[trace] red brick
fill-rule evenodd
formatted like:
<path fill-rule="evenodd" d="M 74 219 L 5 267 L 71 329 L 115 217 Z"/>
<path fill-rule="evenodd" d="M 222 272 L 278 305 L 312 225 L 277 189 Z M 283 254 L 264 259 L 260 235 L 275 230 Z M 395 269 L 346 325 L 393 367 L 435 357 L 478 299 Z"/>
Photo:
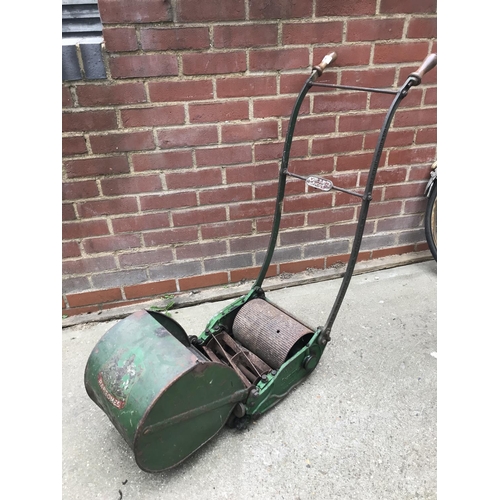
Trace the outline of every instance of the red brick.
<path fill-rule="evenodd" d="M 143 236 L 146 247 L 164 245 L 178 244 L 178 243 L 194 241 L 198 239 L 198 232 L 196 227 L 182 227 L 181 228 L 177 228 L 158 231 L 151 231 L 144 234 Z"/>
<path fill-rule="evenodd" d="M 146 95 L 143 83 L 126 83 L 105 85 L 91 84 L 77 86 L 76 90 L 80 106 L 102 106 L 111 105 L 130 104 L 146 102 Z"/>
<path fill-rule="evenodd" d="M 117 129 L 117 123 L 115 111 L 110 110 L 104 111 L 85 111 L 66 113 L 62 113 L 62 131 L 65 132 L 92 131 L 99 131 Z"/>
<path fill-rule="evenodd" d="M 140 30 L 142 50 L 178 50 L 201 49 L 210 49 L 210 43 L 208 27 L 196 27 L 178 28 L 167 29 L 161 28 L 148 28 Z"/>
<path fill-rule="evenodd" d="M 150 97 L 152 102 L 164 102 L 179 101 L 183 102 L 187 101 L 213 99 L 213 88 L 211 80 L 193 80 L 191 81 L 173 81 L 151 82 L 149 84 Z"/>
<path fill-rule="evenodd" d="M 197 187 L 202 187 L 218 185 L 222 184 L 222 174 L 220 168 L 206 168 L 208 169 L 193 170 L 182 172 L 174 172 L 166 174 L 166 182 L 169 190 L 181 189 Z"/>
<path fill-rule="evenodd" d="M 181 291 L 192 290 L 192 289 L 203 288 L 220 285 L 228 283 L 228 272 L 217 272 L 219 273 L 205 274 L 202 276 L 196 276 L 185 278 L 179 278 L 179 287 Z"/>
<path fill-rule="evenodd" d="M 140 199 L 141 208 L 143 211 L 154 210 L 168 210 L 174 208 L 188 207 L 191 206 L 193 207 L 197 205 L 196 192 L 180 192 L 178 193 L 172 193 L 156 195 L 141 196 Z"/>
<path fill-rule="evenodd" d="M 62 206 L 62 220 L 65 221 L 75 220 L 76 216 L 74 207 L 72 203 L 63 203 Z"/>
<path fill-rule="evenodd" d="M 416 133 L 415 144 L 420 144 L 437 143 L 437 128 L 424 128 L 422 129 L 418 129 Z"/>
<path fill-rule="evenodd" d="M 176 212 L 172 214 L 173 220 L 173 225 L 176 227 L 197 225 L 200 224 L 205 224 L 219 222 L 226 220 L 226 211 L 224 207 L 217 207 L 213 208 L 200 208 Z"/>
<path fill-rule="evenodd" d="M 255 144 L 255 161 L 263 161 L 276 159 L 280 159 L 282 156 L 284 146 L 284 142 L 275 143 L 269 142 L 267 143 Z M 308 139 L 294 139 L 291 148 L 290 156 L 296 158 L 306 156 L 308 153 Z"/>
<path fill-rule="evenodd" d="M 337 68 L 342 68 L 350 66 L 368 65 L 370 61 L 371 48 L 371 44 L 356 44 L 352 45 L 340 45 L 334 49 L 338 56 L 334 64 L 331 71 L 333 71 Z M 325 48 L 315 48 L 313 51 L 313 61 L 318 61 L 319 63 L 326 54 Z"/>
<path fill-rule="evenodd" d="M 233 220 L 251 218 L 256 217 L 260 217 L 273 214 L 274 213 L 275 203 L 273 199 L 268 201 L 250 202 L 245 203 L 241 203 L 234 206 L 230 206 L 230 219 Z"/>
<path fill-rule="evenodd" d="M 95 154 L 106 153 L 148 150 L 155 149 L 152 132 L 150 131 L 142 131 L 138 132 L 126 132 L 89 137 L 92 150 Z"/>
<path fill-rule="evenodd" d="M 244 201 L 248 201 L 252 199 L 252 187 L 249 185 L 245 186 L 232 186 L 215 189 L 201 191 L 199 195 L 200 199 L 200 205 L 210 205 L 226 203 L 234 203 Z"/>
<path fill-rule="evenodd" d="M 383 44 L 375 44 L 373 60 L 375 64 L 408 62 L 415 61 L 422 61 L 428 53 L 428 43 L 426 40 L 421 42 L 407 42 Z"/>
<path fill-rule="evenodd" d="M 184 245 L 176 249 L 176 256 L 178 260 L 197 259 L 218 256 L 227 254 L 226 249 L 226 241 L 212 241 L 214 242 L 193 243 L 195 244 Z"/>
<path fill-rule="evenodd" d="M 222 74 L 228 73 L 232 74 L 246 71 L 247 67 L 246 60 L 246 55 L 244 51 L 234 51 L 236 52 L 214 53 L 188 53 L 182 55 L 183 65 L 183 71 L 184 75 L 199 75 Z"/>
<path fill-rule="evenodd" d="M 72 160 L 65 162 L 65 170 L 68 178 L 88 177 L 91 176 L 110 175 L 129 172 L 128 162 L 126 156 L 121 155 L 121 156 L 98 158 L 87 158 Z"/>
<path fill-rule="evenodd" d="M 81 257 L 81 252 L 78 243 L 74 241 L 70 241 L 66 242 L 62 242 L 62 259 L 69 258 Z"/>
<path fill-rule="evenodd" d="M 281 229 L 301 227 L 305 225 L 305 218 L 304 214 L 283 214 L 280 224 Z M 257 233 L 264 232 L 267 234 L 271 231 L 273 223 L 273 217 L 266 217 L 264 218 L 260 218 L 256 220 Z"/>
<path fill-rule="evenodd" d="M 352 135 L 337 137 L 333 137 L 313 139 L 312 148 L 312 154 L 316 155 L 335 154 L 333 153 L 356 151 L 361 150 L 363 143 L 363 135 L 360 134 L 356 135 Z"/>
<path fill-rule="evenodd" d="M 72 107 L 73 105 L 73 101 L 71 93 L 68 87 L 67 87 L 63 85 L 62 88 L 62 106 L 63 108 L 68 107 Z"/>
<path fill-rule="evenodd" d="M 298 273 L 304 271 L 308 269 L 325 269 L 325 262 L 324 258 L 318 258 L 316 259 L 310 259 L 297 262 L 280 263 L 279 267 L 280 273 Z"/>
<path fill-rule="evenodd" d="M 137 250 L 132 253 L 119 254 L 119 261 L 122 268 L 132 267 L 155 264 L 165 262 L 170 262 L 173 258 L 173 253 L 171 249 L 167 248 L 161 248 L 159 249 L 142 251 L 144 250 Z"/>
<path fill-rule="evenodd" d="M 95 220 L 93 221 L 87 221 L 67 222 L 63 223 L 62 230 L 62 234 L 63 240 L 69 240 L 109 234 L 108 226 L 105 220 Z"/>
<path fill-rule="evenodd" d="M 407 31 L 407 38 L 436 38 L 437 34 L 437 20 L 434 16 L 434 18 L 411 18 L 409 24 Z"/>
<path fill-rule="evenodd" d="M 309 76 L 308 74 L 304 74 L 304 71 L 299 73 L 287 73 L 279 75 L 280 81 L 280 94 L 294 94 L 296 97 L 304 85 Z M 309 91 L 310 93 L 317 92 L 324 92 L 326 89 L 319 87 L 313 87 Z M 320 83 L 325 83 L 324 78 L 322 78 Z M 327 83 L 337 83 L 335 79 L 335 81 Z"/>
<path fill-rule="evenodd" d="M 354 2 L 333 2 L 330 0 L 317 0 L 316 9 L 316 16 L 347 16 L 351 17 L 354 16 L 371 15 L 375 14 L 376 4 L 376 0 L 361 0 Z"/>
<path fill-rule="evenodd" d="M 341 192 L 337 192 L 335 196 L 335 206 L 339 207 L 342 206 L 355 204 L 353 205 L 359 206 L 361 202 L 361 198 Z M 346 231 L 345 233 L 341 233 L 341 226 L 335 228 L 335 236 L 350 236 L 354 235 L 355 229 L 352 229 L 344 227 Z M 377 202 L 381 200 L 382 196 L 382 189 L 375 188 L 372 194 L 372 201 Z M 365 188 L 358 188 L 354 191 L 360 193 L 358 194 L 363 194 Z M 369 233 L 368 228 L 364 232 Z"/>
<path fill-rule="evenodd" d="M 423 166 L 414 166 L 410 167 L 410 174 L 408 178 L 409 181 L 420 180 L 428 180 L 430 175 L 431 165 L 432 164 L 427 164 Z"/>
<path fill-rule="evenodd" d="M 134 0 L 99 0 L 99 12 L 103 24 L 122 23 L 148 23 L 166 21 L 172 21 L 172 17 L 170 1 L 160 0 L 142 0 L 138 2 Z"/>
<path fill-rule="evenodd" d="M 255 200 L 268 199 L 276 199 L 278 183 L 276 174 L 269 178 L 274 182 L 268 183 L 260 183 L 257 185 L 255 185 Z M 304 182 L 295 180 L 288 180 L 286 187 L 286 195 L 300 194 L 304 193 Z M 302 173 L 301 171 L 296 173 Z"/>
<path fill-rule="evenodd" d="M 205 0 L 201 2 L 198 0 L 177 0 L 177 22 L 194 22 L 215 21 L 219 22 L 224 21 L 241 20 L 245 20 L 245 4 L 244 0 Z"/>
<path fill-rule="evenodd" d="M 229 168 L 226 168 L 226 179 L 228 184 L 235 184 L 267 180 L 277 178 L 278 174 L 278 167 L 274 162 L 269 164 L 262 164 L 246 166 L 237 166 Z"/>
<path fill-rule="evenodd" d="M 404 204 L 404 213 L 424 213 L 427 205 L 427 198 L 425 197 L 421 197 L 416 199 L 406 200 Z"/>
<path fill-rule="evenodd" d="M 413 144 L 414 130 L 396 130 L 392 129 L 394 130 L 389 130 L 385 143 L 385 147 L 404 146 L 410 146 Z M 379 132 L 374 133 L 369 133 L 365 135 L 365 141 L 364 148 L 368 150 L 374 150 L 378 141 L 379 136 Z"/>
<path fill-rule="evenodd" d="M 369 209 L 369 217 L 380 217 L 389 216 L 400 215 L 402 211 L 402 205 L 403 205 L 401 201 L 392 201 L 388 202 L 383 202 L 371 203 Z"/>
<path fill-rule="evenodd" d="M 159 213 L 157 214 L 151 214 L 139 215 L 131 217 L 126 217 L 113 219 L 112 223 L 115 233 L 139 232 L 153 229 L 157 229 L 167 227 L 169 226 L 168 213 Z"/>
<path fill-rule="evenodd" d="M 179 125 L 184 124 L 185 120 L 184 111 L 184 106 L 180 105 L 159 106 L 157 107 L 123 109 L 120 111 L 122 119 L 123 125 L 125 128 L 132 127 L 172 125 Z"/>
<path fill-rule="evenodd" d="M 252 77 L 221 78 L 217 80 L 217 95 L 219 98 L 238 97 L 249 97 L 275 95 L 276 93 L 276 78 L 273 76 L 251 76 Z"/>
<path fill-rule="evenodd" d="M 256 19 L 264 20 L 273 19 L 304 18 L 312 17 L 312 2 L 295 1 L 285 0 L 274 0 L 271 2 L 268 0 L 250 0 L 249 19 Z"/>
<path fill-rule="evenodd" d="M 401 102 L 399 109 L 410 107 L 420 107 L 422 102 L 423 90 L 422 88 L 412 88 L 405 98 Z M 391 104 L 394 99 L 394 95 L 382 94 L 372 94 L 370 101 L 370 110 L 375 109 L 383 109 L 388 110 Z"/>
<path fill-rule="evenodd" d="M 309 50 L 306 48 L 279 48 L 277 49 L 263 49 L 251 51 L 249 57 L 249 69 L 252 71 L 260 71 L 271 70 L 275 71 L 282 70 L 300 68 L 306 68 L 309 64 Z"/>
<path fill-rule="evenodd" d="M 111 302 L 121 300 L 122 296 L 119 288 L 111 288 L 113 289 L 91 291 L 75 294 L 67 294 L 66 297 L 68 301 L 69 307 L 75 307 L 89 305 L 94 305 L 102 303 Z"/>
<path fill-rule="evenodd" d="M 185 168 L 188 168 L 192 166 L 192 155 L 190 151 L 183 150 L 181 151 L 173 151 L 157 153 L 137 154 L 132 154 L 132 162 L 134 171 L 138 172 L 152 170 L 159 170 Z"/>
<path fill-rule="evenodd" d="M 64 275 L 69 274 L 88 274 L 90 273 L 116 269 L 116 264 L 113 256 L 102 256 L 100 257 L 89 257 L 68 261 L 63 261 L 62 266 L 62 272 Z"/>
<path fill-rule="evenodd" d="M 145 283 L 134 285 L 124 287 L 124 293 L 126 298 L 129 299 L 152 297 L 172 292 L 176 292 L 176 283 L 174 279 L 150 283 Z"/>
<path fill-rule="evenodd" d="M 333 208 L 325 210 L 309 212 L 308 217 L 308 223 L 310 226 L 337 223 L 343 221 L 349 221 L 353 220 L 355 213 L 355 207 L 345 207 L 343 208 Z"/>
<path fill-rule="evenodd" d="M 407 245 L 377 250 L 372 250 L 372 259 L 376 259 L 392 255 L 400 255 L 411 252 L 415 251 L 413 245 Z"/>
<path fill-rule="evenodd" d="M 283 24 L 283 45 L 297 44 L 330 43 L 337 43 L 342 41 L 343 22 L 339 21 L 332 22 L 288 23 Z"/>
<path fill-rule="evenodd" d="M 223 102 L 218 102 L 198 104 L 189 104 L 189 114 L 191 123 L 217 123 L 227 121 L 249 119 L 248 101 L 241 101 L 231 102 L 225 101 Z"/>
<path fill-rule="evenodd" d="M 424 109 L 404 110 L 398 112 L 395 116 L 393 123 L 395 127 L 404 127 L 424 125 L 435 125 L 437 122 L 437 112 L 436 108 L 428 108 Z"/>
<path fill-rule="evenodd" d="M 282 246 L 300 244 L 304 243 L 308 243 L 312 241 L 320 241 L 326 239 L 326 228 L 325 227 L 321 228 L 308 228 L 296 230 L 282 232 L 280 236 L 280 242 Z"/>
<path fill-rule="evenodd" d="M 348 20 L 347 27 L 346 41 L 373 41 L 395 39 L 400 39 L 402 36 L 405 19 L 376 19 L 372 18 L 370 19 L 358 19 Z"/>
<path fill-rule="evenodd" d="M 114 235 L 95 238 L 87 238 L 83 240 L 83 246 L 87 254 L 107 252 L 114 252 L 120 250 L 136 248 L 141 247 L 140 235 L 128 234 L 130 235 Z"/>
<path fill-rule="evenodd" d="M 252 233 L 252 222 L 248 220 L 232 222 L 227 221 L 222 223 L 206 225 L 207 226 L 201 226 L 202 239 L 207 240 L 211 239 L 233 237 Z"/>
<path fill-rule="evenodd" d="M 219 48 L 240 48 L 276 45 L 278 40 L 278 28 L 276 24 L 264 24 L 262 25 L 247 25 L 225 26 L 214 26 L 214 47 Z"/>
<path fill-rule="evenodd" d="M 156 175 L 144 175 L 131 176 L 120 178 L 109 178 L 101 180 L 101 185 L 102 191 L 105 196 L 120 196 L 126 194 L 133 194 L 150 192 L 161 191 L 162 189 L 160 178 Z"/>
<path fill-rule="evenodd" d="M 101 217 L 107 215 L 111 215 L 131 213 L 137 213 L 138 207 L 135 197 L 124 197 L 118 199 L 96 200 L 82 202 L 77 204 L 77 208 L 79 215 L 82 219 L 97 217 Z"/>
<path fill-rule="evenodd" d="M 305 212 L 317 209 L 324 209 L 332 206 L 333 195 L 330 193 L 324 193 L 317 191 L 306 195 L 292 196 L 285 198 L 284 205 L 284 210 L 286 213 L 301 212 Z"/>
<path fill-rule="evenodd" d="M 223 143 L 233 143 L 253 141 L 261 139 L 276 139 L 278 136 L 278 122 L 275 120 L 260 120 L 249 123 L 239 124 L 223 124 L 221 127 L 221 137 Z"/>
<path fill-rule="evenodd" d="M 275 98 L 263 98 L 255 99 L 253 104 L 254 116 L 256 118 L 263 118 L 285 116 L 289 116 L 291 113 L 297 97 L 277 97 Z M 310 107 L 309 95 L 304 100 L 300 108 L 299 113 L 301 115 L 308 114 Z"/>
<path fill-rule="evenodd" d="M 234 270 L 230 270 L 230 283 L 236 283 L 244 281 L 256 279 L 260 273 L 261 267 L 255 267 L 253 268 L 247 268 Z M 271 264 L 268 269 L 266 273 L 266 277 L 271 277 L 277 275 L 277 264 Z"/>
<path fill-rule="evenodd" d="M 91 198 L 99 196 L 99 191 L 96 184 L 95 180 L 90 180 L 86 181 L 64 183 L 62 187 L 62 200 L 74 200 Z"/>
<path fill-rule="evenodd" d="M 337 158 L 337 170 L 341 171 L 350 170 L 365 170 L 369 169 L 373 158 L 373 152 L 368 152 L 370 153 L 365 153 L 349 155 L 341 156 Z M 384 165 L 387 153 L 385 150 L 382 154 L 380 161 L 380 165 Z"/>
<path fill-rule="evenodd" d="M 375 69 L 360 69 L 342 70 L 341 79 L 340 83 L 343 85 L 348 85 L 370 87 L 378 87 L 382 88 L 394 86 L 395 74 L 395 68 L 377 68 Z"/>
<path fill-rule="evenodd" d="M 400 198 L 404 199 L 412 197 L 418 197 L 423 196 L 424 191 L 426 182 L 421 182 L 419 183 L 407 183 L 395 186 L 390 186 L 386 187 L 385 194 L 385 200 L 388 200 Z"/>
<path fill-rule="evenodd" d="M 335 116 L 327 116 L 313 116 L 301 117 L 297 122 L 294 131 L 294 137 L 313 135 L 330 134 L 334 132 L 336 127 L 335 121 Z M 283 128 L 288 129 L 289 120 L 283 120 Z"/>
<path fill-rule="evenodd" d="M 434 88 L 427 88 L 425 91 L 424 104 L 427 105 L 436 105 L 437 103 L 437 88 L 433 87 Z"/>
<path fill-rule="evenodd" d="M 398 13 L 416 14 L 419 13 L 436 13 L 437 0 L 381 0 L 380 9 L 380 14 L 391 13 L 391 14 Z"/>
<path fill-rule="evenodd" d="M 257 250 L 262 250 L 266 248 L 268 244 L 269 239 L 269 235 L 265 234 L 266 235 L 262 235 L 234 238 L 230 238 L 230 254 L 234 254 L 244 252 L 248 253 Z"/>
<path fill-rule="evenodd" d="M 362 113 L 364 114 L 346 115 L 340 116 L 339 123 L 339 132 L 362 131 L 376 130 L 381 128 L 386 114 L 384 113 Z"/>
<path fill-rule="evenodd" d="M 227 165 L 242 163 L 248 163 L 252 161 L 252 153 L 250 145 L 243 145 L 241 146 L 235 146 L 211 148 L 207 149 L 203 148 L 198 148 L 195 153 L 198 166 L 204 166 Z"/>
<path fill-rule="evenodd" d="M 87 149 L 84 137 L 82 136 L 76 136 L 72 137 L 62 137 L 62 156 L 70 156 L 74 155 L 87 153 Z"/>
<path fill-rule="evenodd" d="M 176 56 L 171 54 L 142 54 L 138 55 L 126 55 L 113 57 L 109 58 L 109 64 L 112 78 L 150 77 L 161 76 L 176 76 L 178 73 L 178 64 Z"/>
<path fill-rule="evenodd" d="M 359 110 L 366 109 L 367 101 L 367 94 L 359 92 L 340 92 L 340 93 L 320 95 L 314 96 L 313 111 L 315 113 L 322 113 L 335 112 Z"/>
<path fill-rule="evenodd" d="M 377 173 L 375 182 L 377 186 L 384 184 L 390 184 L 399 183 L 405 181 L 407 172 L 406 168 L 400 168 L 392 169 L 380 168 Z M 360 178 L 360 183 L 363 187 L 367 182 L 368 173 L 363 171 Z"/>
<path fill-rule="evenodd" d="M 301 160 L 295 158 L 290 161 L 288 168 L 291 172 L 301 175 L 320 175 L 330 173 L 333 169 L 333 157 L 326 158 L 308 158 Z M 287 184 L 287 194 L 289 192 L 290 180 Z M 299 187 L 304 181 L 298 181 Z M 300 192 L 304 192 L 303 187 Z"/>
<path fill-rule="evenodd" d="M 189 126 L 170 128 L 167 130 L 159 130 L 157 133 L 158 141 L 158 145 L 162 148 L 166 149 L 170 148 L 187 147 L 193 147 L 205 145 L 214 144 L 218 142 L 217 125 L 207 125 L 205 126 Z"/>
<path fill-rule="evenodd" d="M 391 150 L 389 154 L 389 165 L 409 165 L 417 163 L 432 163 L 436 158 L 436 149 L 435 145 L 430 147 L 424 147 L 416 148 L 416 147 L 400 150 Z"/>
<path fill-rule="evenodd" d="M 111 28 L 104 26 L 103 29 L 103 36 L 105 43 L 106 50 L 110 52 L 134 51 L 138 49 L 137 37 L 136 36 L 136 31 L 134 27 L 129 27 Z"/>

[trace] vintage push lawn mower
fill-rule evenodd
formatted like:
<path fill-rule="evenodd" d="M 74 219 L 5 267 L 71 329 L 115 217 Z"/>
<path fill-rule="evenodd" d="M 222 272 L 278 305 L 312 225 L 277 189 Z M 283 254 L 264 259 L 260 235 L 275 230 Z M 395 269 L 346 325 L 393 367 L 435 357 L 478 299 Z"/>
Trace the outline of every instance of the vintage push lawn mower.
<path fill-rule="evenodd" d="M 312 71 L 299 94 L 291 114 L 280 169 L 275 214 L 267 252 L 261 270 L 251 290 L 211 319 L 199 337 L 188 337 L 185 331 L 175 320 L 158 312 L 141 310 L 120 321 L 105 334 L 94 348 L 88 360 L 84 377 L 86 390 L 91 399 L 103 410 L 132 449 L 140 469 L 151 472 L 161 471 L 176 466 L 213 437 L 225 424 L 234 425 L 259 416 L 274 406 L 315 369 L 330 338 L 330 333 L 351 279 L 361 243 L 378 166 L 389 127 L 398 106 L 411 87 L 419 85 L 424 74 L 436 65 L 437 56 L 431 53 L 416 72 L 410 74 L 404 84 L 398 89 L 385 89 L 316 83 L 326 67 L 337 58 L 334 52 L 325 57 Z M 302 179 L 310 186 L 323 191 L 338 190 L 360 198 L 361 206 L 350 257 L 335 302 L 324 327 L 312 328 L 268 300 L 262 287 L 277 242 L 286 182 L 289 176 Z M 330 180 L 316 176 L 304 177 L 288 170 L 289 155 L 295 126 L 301 104 L 312 86 L 391 94 L 395 96 L 385 118 L 374 153 L 364 192 L 360 193 L 336 187 Z"/>

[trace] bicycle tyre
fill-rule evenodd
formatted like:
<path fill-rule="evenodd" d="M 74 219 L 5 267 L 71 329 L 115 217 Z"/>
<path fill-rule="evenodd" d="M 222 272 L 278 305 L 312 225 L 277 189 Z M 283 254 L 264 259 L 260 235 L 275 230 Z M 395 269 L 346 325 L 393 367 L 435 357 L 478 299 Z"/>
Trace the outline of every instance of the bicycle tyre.
<path fill-rule="evenodd" d="M 437 179 L 432 186 L 429 195 L 424 220 L 425 234 L 429 249 L 435 261 L 437 262 Z"/>

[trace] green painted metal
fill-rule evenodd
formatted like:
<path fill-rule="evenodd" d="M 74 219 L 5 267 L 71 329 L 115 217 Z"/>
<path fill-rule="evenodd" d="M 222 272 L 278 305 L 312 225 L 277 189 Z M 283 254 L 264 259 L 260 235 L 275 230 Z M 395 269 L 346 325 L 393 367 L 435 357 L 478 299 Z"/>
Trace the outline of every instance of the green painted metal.
<path fill-rule="evenodd" d="M 321 329 L 317 329 L 308 344 L 282 365 L 276 373 L 269 374 L 265 379 L 258 382 L 254 391 L 250 391 L 249 397 L 246 402 L 246 412 L 248 416 L 253 417 L 259 416 L 270 409 L 284 398 L 292 389 L 298 385 L 312 372 L 319 362 L 324 350 L 325 346 L 318 343 L 321 331 Z"/>
<path fill-rule="evenodd" d="M 146 311 L 140 311 L 120 321 L 103 336 L 90 355 L 85 371 L 84 380 L 88 395 L 106 414 L 134 452 L 136 462 L 143 470 L 153 472 L 167 469 L 178 464 L 215 435 L 225 424 L 235 405 L 247 397 L 247 390 L 235 372 L 222 364 L 211 362 L 193 347 L 186 347 L 184 341 L 187 336 L 178 323 L 167 317 Z"/>

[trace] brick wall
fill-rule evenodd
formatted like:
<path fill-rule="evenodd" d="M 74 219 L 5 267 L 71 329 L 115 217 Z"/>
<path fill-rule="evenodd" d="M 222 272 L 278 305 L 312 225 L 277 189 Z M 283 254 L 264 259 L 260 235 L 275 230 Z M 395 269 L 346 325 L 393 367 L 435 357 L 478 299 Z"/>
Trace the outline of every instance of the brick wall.
<path fill-rule="evenodd" d="M 103 50 L 107 79 L 96 81 L 82 80 L 62 83 L 63 207 L 63 310 L 69 315 L 127 304 L 167 293 L 255 278 L 267 246 L 275 200 L 279 163 L 292 105 L 312 66 L 333 49 L 339 54 L 335 67 L 326 71 L 321 81 L 367 86 L 400 85 L 430 52 L 436 52 L 436 0 L 274 0 L 142 0 L 99 0 L 105 46 Z M 422 226 L 426 200 L 422 195 L 430 167 L 436 156 L 436 70 L 432 70 L 404 101 L 394 119 L 380 167 L 360 259 L 369 259 L 427 249 Z M 290 169 L 303 175 L 318 174 L 334 180 L 336 184 L 349 189 L 363 186 L 384 114 L 392 99 L 388 95 L 314 89 L 303 103 L 292 149 Z M 287 185 L 282 231 L 270 274 L 325 268 L 348 257 L 359 205 L 358 200 L 342 193 L 308 192 L 302 181 L 292 180 Z"/>

